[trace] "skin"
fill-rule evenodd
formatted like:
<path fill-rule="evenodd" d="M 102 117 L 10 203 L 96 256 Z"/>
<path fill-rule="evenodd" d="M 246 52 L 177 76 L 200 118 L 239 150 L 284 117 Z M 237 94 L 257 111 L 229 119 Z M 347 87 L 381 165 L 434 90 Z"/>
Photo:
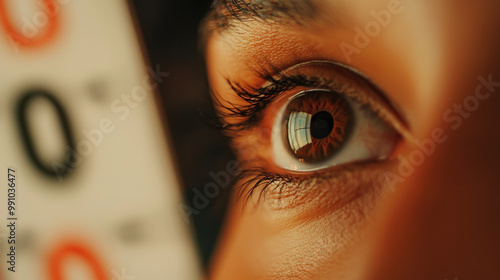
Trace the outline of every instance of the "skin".
<path fill-rule="evenodd" d="M 354 46 L 355 27 L 364 28 L 372 19 L 370 11 L 386 10 L 389 0 L 323 0 L 318 2 L 325 17 L 311 21 L 309 26 L 287 25 L 251 21 L 237 27 L 237 31 L 213 32 L 208 39 L 206 51 L 209 82 L 217 99 L 241 104 L 227 83 L 226 78 L 256 87 L 265 82 L 251 70 L 270 61 L 282 70 L 297 63 L 319 59 L 339 62 L 363 72 L 386 95 L 405 125 L 397 130 L 404 136 L 391 158 L 382 162 L 351 165 L 348 170 L 327 169 L 315 175 L 322 178 L 305 190 L 285 192 L 284 198 L 272 193 L 260 200 L 254 195 L 246 204 L 244 197 L 234 194 L 227 222 L 210 270 L 210 279 L 456 279 L 500 279 L 500 271 L 496 268 L 500 261 L 500 225 L 497 221 L 500 214 L 496 161 L 500 158 L 498 121 L 500 117 L 500 62 L 498 33 L 500 4 L 494 0 L 464 1 L 401 1 L 401 13 L 392 15 L 392 20 L 360 52 L 347 56 L 339 46 L 344 41 Z M 390 171 L 398 174 L 398 155 L 407 158 L 417 147 L 415 141 L 432 138 L 437 129 L 442 129 L 445 134 L 432 153 L 407 176 L 390 184 L 378 184 L 370 180 L 372 175 Z M 266 132 L 256 139 L 255 132 L 267 131 L 261 127 L 234 137 L 233 141 L 237 155 L 242 162 L 251 157 L 266 159 L 255 163 L 271 171 L 278 171 L 272 163 L 271 139 Z M 459 106 L 476 93 L 480 76 L 487 79 L 489 75 L 494 82 L 488 97 L 480 101 L 477 109 L 470 111 Z M 273 110 L 269 109 L 263 124 L 272 123 Z M 270 108 L 279 108 L 284 102 L 277 100 Z M 478 91 L 485 95 L 490 91 L 484 86 Z M 453 121 L 446 116 L 461 116 Z M 346 173 L 343 179 L 333 174 Z"/>

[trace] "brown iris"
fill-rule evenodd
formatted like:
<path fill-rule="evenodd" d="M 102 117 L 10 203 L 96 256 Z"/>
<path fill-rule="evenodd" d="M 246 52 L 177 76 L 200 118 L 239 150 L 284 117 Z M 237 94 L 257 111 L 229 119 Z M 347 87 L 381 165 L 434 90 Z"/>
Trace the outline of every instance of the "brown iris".
<path fill-rule="evenodd" d="M 323 90 L 316 90 L 314 91 L 309 91 L 298 96 L 289 103 L 285 113 L 287 136 L 286 141 L 288 146 L 292 152 L 300 161 L 307 162 L 320 162 L 329 158 L 339 151 L 349 135 L 353 120 L 352 111 L 348 101 L 339 94 L 334 92 Z"/>

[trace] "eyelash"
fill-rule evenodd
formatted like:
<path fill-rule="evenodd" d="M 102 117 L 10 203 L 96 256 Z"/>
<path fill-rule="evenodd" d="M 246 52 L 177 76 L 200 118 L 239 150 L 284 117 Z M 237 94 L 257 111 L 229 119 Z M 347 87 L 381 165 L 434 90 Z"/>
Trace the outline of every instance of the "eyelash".
<path fill-rule="evenodd" d="M 279 202 L 283 197 L 282 195 L 285 191 L 293 197 L 297 197 L 295 193 L 313 186 L 326 182 L 332 187 L 332 180 L 343 185 L 347 182 L 354 184 L 364 181 L 368 181 L 377 184 L 379 183 L 373 176 L 356 173 L 350 164 L 325 173 L 315 172 L 311 172 L 311 174 L 298 176 L 274 173 L 266 171 L 262 169 L 243 169 L 236 178 L 236 182 L 240 182 L 236 191 L 239 198 L 244 197 L 245 205 L 260 187 L 258 199 L 265 199 L 267 193 L 272 192 L 276 197 Z M 287 189 L 291 186 L 295 187 L 292 189 Z M 365 163 L 368 165 L 371 163 Z"/>
<path fill-rule="evenodd" d="M 229 80 L 227 81 L 237 96 L 248 104 L 244 106 L 236 106 L 233 104 L 227 104 L 227 102 L 221 102 L 214 94 L 214 99 L 218 105 L 217 113 L 223 129 L 228 132 L 233 133 L 244 131 L 258 124 L 262 118 L 262 113 L 267 107 L 271 103 L 284 92 L 299 87 L 309 87 L 328 88 L 329 81 L 313 77 L 309 77 L 304 75 L 287 75 L 282 73 L 277 76 L 272 76 L 268 74 L 262 75 L 269 85 L 260 88 L 256 88 L 233 82 Z M 228 117 L 236 117 L 244 119 L 234 123 L 225 123 L 221 120 Z"/>
<path fill-rule="evenodd" d="M 227 80 L 228 83 L 237 96 L 249 105 L 237 106 L 231 103 L 221 101 L 217 99 L 216 95 L 212 95 L 215 101 L 220 124 L 222 124 L 221 129 L 227 133 L 230 137 L 237 137 L 240 132 L 248 131 L 250 129 L 257 126 L 261 121 L 265 110 L 274 100 L 285 92 L 292 90 L 298 87 L 324 89 L 341 92 L 356 100 L 365 107 L 382 117 L 384 111 L 379 108 L 356 91 L 347 93 L 348 89 L 343 84 L 339 84 L 331 80 L 317 77 L 313 77 L 300 74 L 288 75 L 284 73 L 273 75 L 266 73 L 258 73 L 259 77 L 268 82 L 266 86 L 257 88 Z M 243 168 L 237 178 L 236 182 L 239 182 L 238 193 L 239 197 L 245 196 L 245 201 L 247 201 L 254 195 L 256 190 L 260 189 L 259 199 L 265 196 L 271 185 L 278 194 L 278 200 L 286 186 L 294 185 L 298 188 L 324 175 L 317 172 L 299 176 L 274 173 L 258 168 Z M 228 117 L 235 117 L 240 120 L 233 123 L 225 123 L 221 120 Z M 335 172 L 334 177 L 342 178 L 342 170 Z M 243 162 L 241 166 L 247 166 Z"/>
<path fill-rule="evenodd" d="M 237 175 L 236 182 L 240 182 L 238 193 L 239 197 L 245 196 L 243 201 L 247 202 L 253 195 L 258 188 L 262 187 L 259 194 L 259 198 L 262 198 L 270 186 L 276 184 L 274 187 L 275 190 L 279 190 L 280 195 L 284 186 L 289 184 L 293 182 L 297 179 L 290 175 L 286 175 L 269 172 L 261 169 L 244 169 Z"/>

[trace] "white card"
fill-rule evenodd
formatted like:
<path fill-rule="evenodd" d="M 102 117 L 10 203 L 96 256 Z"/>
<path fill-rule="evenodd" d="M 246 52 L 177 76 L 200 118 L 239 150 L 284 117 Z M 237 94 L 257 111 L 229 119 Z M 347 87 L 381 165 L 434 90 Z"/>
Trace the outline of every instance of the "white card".
<path fill-rule="evenodd" d="M 190 233 L 177 208 L 180 202 L 180 188 L 157 106 L 155 87 L 171 78 L 162 65 L 155 65 L 149 70 L 145 66 L 127 2 L 122 0 L 99 1 L 95 0 L 0 0 L 0 167 L 1 177 L 0 213 L 1 279 L 49 279 L 114 279 L 118 280 L 135 279 L 200 279 L 200 271 Z M 15 222 L 13 232 L 7 226 Z"/>

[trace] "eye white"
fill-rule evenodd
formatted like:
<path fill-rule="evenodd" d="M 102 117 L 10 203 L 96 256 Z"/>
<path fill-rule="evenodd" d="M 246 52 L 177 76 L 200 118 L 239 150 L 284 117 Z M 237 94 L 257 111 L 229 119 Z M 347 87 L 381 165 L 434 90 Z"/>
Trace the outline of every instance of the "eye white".
<path fill-rule="evenodd" d="M 372 160 L 381 160 L 390 156 L 396 145 L 398 140 L 398 134 L 394 129 L 368 108 L 364 108 L 361 104 L 347 97 L 345 97 L 352 111 L 352 116 L 353 120 L 351 133 L 345 140 L 339 151 L 326 160 L 314 163 L 301 161 L 295 156 L 291 150 L 290 145 L 294 145 L 294 143 L 290 143 L 286 134 L 286 129 L 285 125 L 289 116 L 285 116 L 286 110 L 289 104 L 296 99 L 312 91 L 317 92 L 322 90 L 326 94 L 331 91 L 320 89 L 301 91 L 290 98 L 280 110 L 273 126 L 271 141 L 274 161 L 276 165 L 284 169 L 302 172 L 318 170 L 341 165 L 353 162 Z"/>

